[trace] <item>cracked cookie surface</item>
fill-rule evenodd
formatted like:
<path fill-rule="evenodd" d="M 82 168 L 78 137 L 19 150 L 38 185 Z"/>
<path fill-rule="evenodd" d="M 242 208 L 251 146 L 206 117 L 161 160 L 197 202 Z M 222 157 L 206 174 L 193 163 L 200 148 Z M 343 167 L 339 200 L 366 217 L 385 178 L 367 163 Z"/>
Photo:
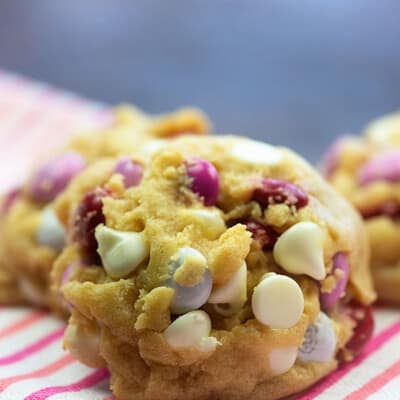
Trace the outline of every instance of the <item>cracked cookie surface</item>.
<path fill-rule="evenodd" d="M 137 152 L 147 159 L 141 180 L 126 190 L 120 177 L 99 166 L 96 170 L 105 177 L 100 187 L 88 187 L 90 178 L 84 171 L 60 200 L 64 206 L 55 210 L 62 214 L 66 204 L 69 211 L 68 244 L 56 261 L 52 274 L 53 288 L 56 293 L 61 293 L 72 311 L 64 345 L 79 359 L 91 366 L 106 366 L 110 369 L 112 390 L 118 399 L 259 399 L 263 398 L 276 399 L 305 389 L 337 367 L 338 363 L 355 357 L 371 334 L 370 305 L 375 297 L 368 268 L 368 249 L 365 231 L 358 215 L 304 160 L 289 150 L 235 136 L 203 137 L 187 136 L 154 146 L 152 142 L 140 145 Z"/>

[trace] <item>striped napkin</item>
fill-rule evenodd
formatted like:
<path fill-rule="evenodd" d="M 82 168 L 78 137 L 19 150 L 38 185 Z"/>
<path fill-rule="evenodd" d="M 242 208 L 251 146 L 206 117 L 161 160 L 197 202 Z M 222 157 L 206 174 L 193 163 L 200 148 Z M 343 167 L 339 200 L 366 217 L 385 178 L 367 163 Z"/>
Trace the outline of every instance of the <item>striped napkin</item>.
<path fill-rule="evenodd" d="M 113 398 L 108 388 L 110 375 L 103 369 L 91 369 L 81 364 L 60 348 L 65 327 L 64 323 L 46 312 L 25 308 L 12 308 L 0 307 L 0 400 L 109 400 Z M 75 131 L 102 123 L 109 114 L 105 106 L 27 79 L 0 70 L 0 192 L 13 187 L 23 180 L 32 165 L 51 150 L 58 147 Z M 400 312 L 394 309 L 378 307 L 375 309 L 376 327 L 374 336 L 361 355 L 352 363 L 344 366 L 304 393 L 298 396 L 298 400 L 320 399 L 325 400 L 358 400 L 362 399 L 387 400 L 400 399 Z"/>

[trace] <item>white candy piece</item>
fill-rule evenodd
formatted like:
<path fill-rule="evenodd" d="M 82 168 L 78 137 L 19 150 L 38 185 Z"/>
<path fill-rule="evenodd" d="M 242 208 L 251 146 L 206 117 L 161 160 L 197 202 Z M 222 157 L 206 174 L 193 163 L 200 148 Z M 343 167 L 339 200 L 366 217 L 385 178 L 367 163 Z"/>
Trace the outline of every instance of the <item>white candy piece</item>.
<path fill-rule="evenodd" d="M 294 364 L 296 360 L 298 351 L 297 347 L 289 347 L 285 348 L 279 348 L 275 349 L 270 352 L 268 357 L 270 369 L 276 374 L 279 375 L 284 373 L 288 371 Z"/>
<path fill-rule="evenodd" d="M 207 259 L 197 250 L 190 247 L 182 247 L 173 258 L 170 263 L 171 271 L 171 278 L 166 283 L 166 285 L 174 289 L 174 296 L 171 303 L 171 312 L 175 314 L 182 314 L 199 308 L 206 303 L 212 288 L 212 278 L 207 266 Z M 192 286 L 180 286 L 174 279 L 174 275 L 175 271 L 188 261 L 196 262 L 199 265 L 205 267 L 203 276 L 200 282 Z"/>
<path fill-rule="evenodd" d="M 207 352 L 214 351 L 218 343 L 217 338 L 209 336 L 211 329 L 211 320 L 207 313 L 201 310 L 195 310 L 197 311 L 192 311 L 179 317 L 173 322 L 168 327 L 164 332 L 164 338 L 171 347 L 175 349 L 185 349 L 192 348 Z"/>
<path fill-rule="evenodd" d="M 324 233 L 318 225 L 312 222 L 299 222 L 288 229 L 279 237 L 273 249 L 273 255 L 276 262 L 288 272 L 295 274 L 305 274 L 317 280 L 323 280 L 326 276 L 326 272 L 324 262 Z"/>
<path fill-rule="evenodd" d="M 207 303 L 216 304 L 231 304 L 244 303 L 247 298 L 247 266 L 245 262 L 243 263 L 236 273 L 232 277 L 229 281 L 224 284 L 213 289 Z"/>
<path fill-rule="evenodd" d="M 234 157 L 239 159 L 242 161 L 253 164 L 274 165 L 278 164 L 282 161 L 283 156 L 282 152 L 278 149 L 272 146 L 265 143 L 252 140 L 243 139 L 235 140 L 231 153 Z"/>
<path fill-rule="evenodd" d="M 114 278 L 121 278 L 127 276 L 139 266 L 141 262 L 145 260 L 149 254 L 149 248 L 144 238 L 142 233 L 136 232 L 126 232 L 114 230 L 103 225 L 100 225 L 96 228 L 95 235 L 98 245 L 97 251 L 101 258 L 104 267 L 108 275 Z"/>
<path fill-rule="evenodd" d="M 201 227 L 204 234 L 207 238 L 212 240 L 217 238 L 226 230 L 226 226 L 224 221 L 221 215 L 218 211 L 202 209 L 196 209 L 192 210 L 184 210 L 180 213 L 185 222 L 195 224 Z"/>
<path fill-rule="evenodd" d="M 183 265 L 187 258 L 191 258 L 196 260 L 197 262 L 205 267 L 207 267 L 207 261 L 203 254 L 197 250 L 191 247 L 181 247 L 176 254 L 172 257 L 171 264 L 175 270 L 181 266 Z"/>
<path fill-rule="evenodd" d="M 331 360 L 334 356 L 336 345 L 336 338 L 332 323 L 329 317 L 324 312 L 319 312 L 316 322 L 309 326 L 305 334 L 303 343 L 298 352 L 298 358 L 305 362 L 313 361 L 320 362 L 325 362 Z"/>
<path fill-rule="evenodd" d="M 252 299 L 252 311 L 258 321 L 264 325 L 274 328 L 289 328 L 295 325 L 299 320 L 304 309 L 304 299 L 302 291 L 300 287 L 295 280 L 287 276 L 273 273 L 267 273 L 264 277 L 254 289 Z"/>
<path fill-rule="evenodd" d="M 64 228 L 59 221 L 53 210 L 50 208 L 46 208 L 43 212 L 41 222 L 37 231 L 36 236 L 37 242 L 41 245 L 50 247 L 58 251 L 62 250 L 65 244 L 66 232 Z"/>

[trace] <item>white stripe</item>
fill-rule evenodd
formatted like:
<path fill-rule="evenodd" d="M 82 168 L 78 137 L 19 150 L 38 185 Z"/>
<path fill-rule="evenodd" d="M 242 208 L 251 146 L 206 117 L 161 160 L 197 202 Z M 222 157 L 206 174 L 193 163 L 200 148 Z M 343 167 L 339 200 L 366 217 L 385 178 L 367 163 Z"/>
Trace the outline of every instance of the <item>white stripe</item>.
<path fill-rule="evenodd" d="M 326 390 L 323 394 L 326 395 L 342 395 L 356 390 L 375 377 L 379 373 L 386 369 L 390 365 L 399 359 L 399 353 L 400 355 L 399 347 L 400 335 L 398 334 L 386 343 L 377 351 L 371 354 L 359 365 L 355 367 L 339 381 Z"/>
<path fill-rule="evenodd" d="M 367 398 L 369 400 L 381 400 L 385 399 L 390 400 L 395 400 L 400 399 L 400 375 L 389 382 L 379 390 L 375 393 Z"/>
<path fill-rule="evenodd" d="M 57 360 L 61 357 L 67 353 L 62 350 L 62 340 L 56 340 L 40 351 L 35 353 L 16 363 L 11 364 L 4 366 L 0 368 L 0 378 L 6 378 L 14 376 L 23 374 L 30 373 L 37 370 L 47 366 L 51 363 Z"/>
<path fill-rule="evenodd" d="M 17 307 L 13 308 L 11 307 L 9 308 L 5 308 L 0 310 L 0 330 L 6 329 L 9 326 L 22 319 L 32 313 L 32 309 L 27 308 Z"/>
<path fill-rule="evenodd" d="M 0 341 L 0 358 L 6 357 L 15 353 L 29 346 L 58 329 L 65 325 L 58 320 L 54 318 L 49 317 L 42 320 L 16 333 L 11 336 L 6 337 Z M 9 368 L 7 365 L 3 366 L 0 365 L 0 371 L 5 368 Z"/>
<path fill-rule="evenodd" d="M 375 331 L 374 335 L 376 336 L 376 334 L 385 329 L 399 320 L 399 311 L 392 308 L 393 309 L 384 309 L 378 308 L 374 314 L 375 324 Z"/>
<path fill-rule="evenodd" d="M 32 393 L 47 387 L 68 385 L 80 380 L 80 379 L 94 371 L 80 363 L 75 362 L 50 375 L 42 378 L 35 378 L 29 379 L 15 383 L 6 388 L 4 392 L 0 394 L 2 400 L 9 399 L 11 400 L 22 399 Z M 76 400 L 81 399 L 77 395 Z"/>

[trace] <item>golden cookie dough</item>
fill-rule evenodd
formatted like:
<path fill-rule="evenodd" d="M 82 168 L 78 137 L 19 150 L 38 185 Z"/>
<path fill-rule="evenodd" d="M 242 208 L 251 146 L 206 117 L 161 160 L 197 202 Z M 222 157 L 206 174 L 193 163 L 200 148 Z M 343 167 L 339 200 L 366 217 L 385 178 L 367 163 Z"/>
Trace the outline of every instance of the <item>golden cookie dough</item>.
<path fill-rule="evenodd" d="M 57 208 L 60 210 L 57 224 L 66 224 L 70 210 L 62 200 L 45 201 L 39 202 L 31 197 L 28 188 L 32 178 L 30 178 L 14 203 L 0 220 L 0 233 L 2 239 L 0 245 L 0 304 L 17 304 L 23 302 L 40 306 L 48 306 L 60 314 L 67 315 L 68 313 L 59 295 L 54 295 L 50 290 L 50 269 L 60 250 L 60 239 L 54 245 L 40 244 L 38 233 L 43 220 Z M 131 106 L 121 106 L 115 110 L 111 124 L 106 127 L 74 136 L 60 154 L 72 151 L 81 155 L 87 163 L 86 173 L 90 178 L 89 188 L 101 185 L 110 178 L 116 161 L 115 157 L 129 154 L 133 159 L 139 145 L 153 139 L 158 146 L 171 138 L 189 133 L 194 134 L 206 134 L 210 128 L 209 121 L 200 110 L 188 108 L 179 110 L 170 114 L 150 116 Z M 90 164 L 99 158 L 113 156 L 113 161 L 104 159 L 96 171 Z M 73 188 L 81 184 L 77 175 L 78 183 L 74 183 L 74 178 L 70 183 Z M 137 157 L 138 161 L 145 162 L 145 157 Z M 86 192 L 86 187 L 82 188 Z"/>
<path fill-rule="evenodd" d="M 89 265 L 83 264 L 89 250 L 70 234 L 70 241 L 56 261 L 52 273 L 54 293 L 62 292 L 72 311 L 64 344 L 81 361 L 92 366 L 107 366 L 111 373 L 111 390 L 120 400 L 147 399 L 276 399 L 302 391 L 336 368 L 339 360 L 352 358 L 352 349 L 347 345 L 356 333 L 356 324 L 348 312 L 355 303 L 366 309 L 375 298 L 368 267 L 369 255 L 366 234 L 361 220 L 353 208 L 302 159 L 291 151 L 235 136 L 205 137 L 185 136 L 156 147 L 150 142 L 139 146 L 138 154 L 149 154 L 141 184 L 123 191 L 112 176 L 106 187 L 113 188 L 103 202 L 104 223 L 96 228 L 96 236 L 100 258 Z M 343 274 L 332 260 L 339 254 L 347 260 L 349 280 L 329 308 L 321 299 L 320 286 L 330 291 Z M 86 170 L 65 193 L 62 200 L 72 211 L 88 189 L 89 174 Z M 75 232 L 77 222 L 70 220 L 69 232 Z M 270 192 L 264 186 L 264 179 L 276 188 Z M 255 189 L 262 187 L 261 195 L 255 196 Z M 323 344 L 314 348 L 316 337 Z M 63 281 L 62 277 L 68 269 L 69 278 Z M 219 185 L 216 198 L 214 190 Z"/>
<path fill-rule="evenodd" d="M 400 304 L 400 155 L 400 113 L 385 116 L 373 122 L 365 128 L 364 135 L 344 137 L 336 141 L 327 153 L 323 167 L 326 176 L 336 189 L 340 191 L 359 211 L 363 217 L 368 234 L 371 248 L 371 267 L 374 283 L 380 300 L 387 302 Z"/>

